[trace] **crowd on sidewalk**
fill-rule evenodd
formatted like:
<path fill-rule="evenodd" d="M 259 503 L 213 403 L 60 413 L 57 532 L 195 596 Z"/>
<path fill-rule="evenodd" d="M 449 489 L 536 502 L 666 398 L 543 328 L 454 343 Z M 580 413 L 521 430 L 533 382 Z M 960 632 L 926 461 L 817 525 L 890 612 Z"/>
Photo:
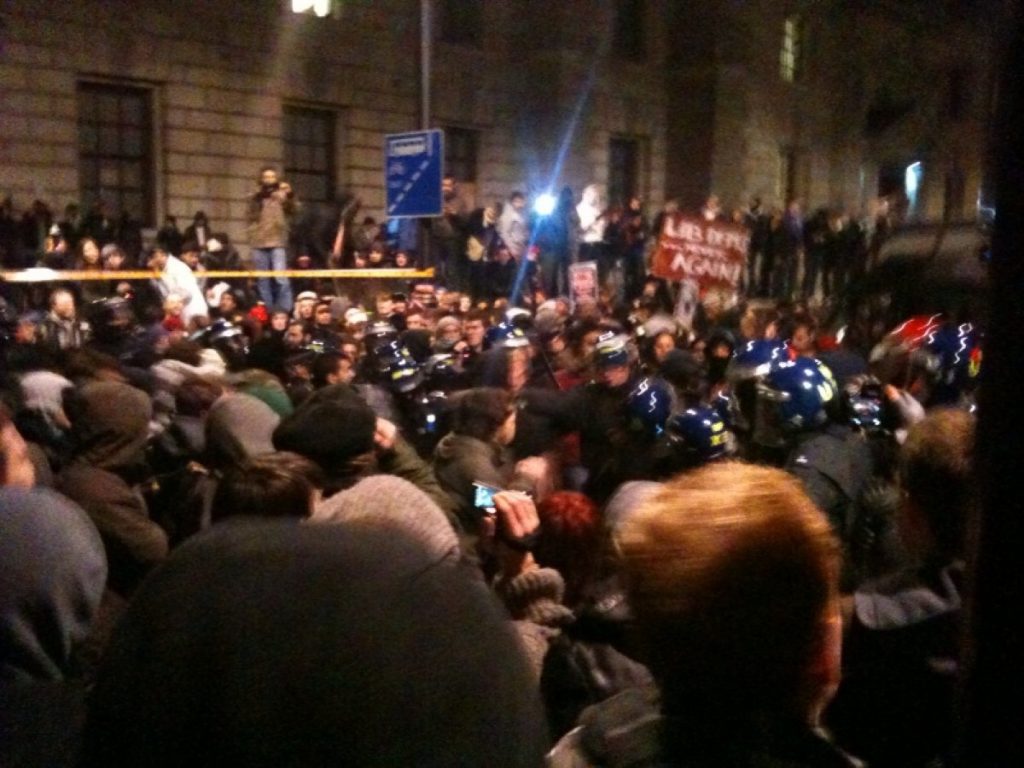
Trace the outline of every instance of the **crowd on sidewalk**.
<path fill-rule="evenodd" d="M 950 313 L 888 323 L 870 307 L 854 311 L 838 334 L 824 315 L 871 257 L 873 236 L 829 212 L 796 229 L 799 213 L 740 212 L 754 233 L 742 299 L 730 305 L 708 297 L 684 323 L 667 283 L 646 273 L 653 231 L 637 198 L 616 212 L 589 189 L 579 203 L 567 191 L 547 217 L 528 213 L 524 196 L 464 216 L 449 179 L 449 210 L 426 231 L 435 279 L 349 291 L 325 280 L 203 281 L 215 258 L 240 263 L 230 239 L 199 214 L 184 234 L 168 225 L 152 245 L 136 247 L 103 215 L 52 223 L 38 205 L 21 218 L 3 214 L 4 265 L 68 267 L 75 252 L 85 270 L 144 265 L 153 280 L 60 282 L 7 293 L 0 304 L 0 763 L 23 765 L 295 765 L 810 766 L 943 764 L 952 752 L 966 520 L 975 496 L 970 472 L 980 351 L 977 329 Z M 253 262 L 366 266 L 419 257 L 364 223 L 324 228 L 324 251 L 311 258 L 293 239 L 302 202 L 267 168 L 251 201 Z M 598 301 L 572 303 L 565 295 L 563 268 L 576 259 L 597 260 L 603 280 Z M 697 216 L 720 217 L 714 197 Z"/>

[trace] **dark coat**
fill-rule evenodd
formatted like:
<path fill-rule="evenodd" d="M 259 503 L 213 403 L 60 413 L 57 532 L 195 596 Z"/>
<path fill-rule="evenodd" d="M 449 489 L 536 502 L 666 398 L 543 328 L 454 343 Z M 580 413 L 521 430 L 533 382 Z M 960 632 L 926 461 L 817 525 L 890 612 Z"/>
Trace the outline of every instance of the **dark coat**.
<path fill-rule="evenodd" d="M 845 427 L 831 423 L 824 430 L 802 434 L 787 461 L 786 469 L 801 480 L 808 495 L 828 517 L 837 536 L 846 543 L 856 512 L 856 506 L 872 475 L 872 457 L 867 443 Z"/>
<path fill-rule="evenodd" d="M 130 594 L 145 574 L 166 556 L 168 549 L 167 537 L 163 530 L 150 519 L 139 485 L 149 475 L 144 456 L 152 407 L 149 398 L 142 392 L 125 384 L 113 382 L 91 382 L 73 393 L 65 405 L 72 424 L 73 458 L 59 476 L 60 490 L 84 509 L 100 532 L 108 556 L 110 588 L 121 594 Z"/>
<path fill-rule="evenodd" d="M 613 768 L 723 768 L 854 768 L 856 763 L 830 743 L 822 734 L 803 723 L 768 716 L 746 733 L 733 726 L 728 738 L 708 749 L 680 737 L 685 730 L 679 721 L 661 715 L 660 697 L 654 685 L 630 688 L 585 710 L 580 717 L 579 726 L 564 737 L 549 754 L 547 765 L 551 768 L 582 768 L 593 766 Z"/>
<path fill-rule="evenodd" d="M 643 479 L 647 477 L 643 470 L 649 463 L 651 445 L 631 429 L 630 416 L 627 406 L 627 396 L 637 382 L 635 377 L 621 387 L 613 388 L 597 383 L 588 384 L 573 391 L 568 401 L 564 418 L 580 435 L 581 462 L 589 472 L 585 490 L 598 504 L 606 501 L 621 483 L 633 479 Z"/>
<path fill-rule="evenodd" d="M 873 765 L 906 767 L 945 764 L 952 748 L 962 614 L 963 562 L 935 563 L 919 568 L 909 568 L 858 590 L 854 596 L 854 615 L 843 648 L 843 679 L 837 694 L 827 713 L 827 721 L 841 743 Z"/>
<path fill-rule="evenodd" d="M 474 506 L 474 482 L 478 482 L 505 490 L 532 490 L 532 482 L 515 474 L 515 464 L 506 448 L 468 436 L 451 433 L 443 438 L 436 447 L 434 457 L 434 472 L 440 485 L 451 498 L 460 521 L 467 530 L 476 530 L 479 513 Z"/>

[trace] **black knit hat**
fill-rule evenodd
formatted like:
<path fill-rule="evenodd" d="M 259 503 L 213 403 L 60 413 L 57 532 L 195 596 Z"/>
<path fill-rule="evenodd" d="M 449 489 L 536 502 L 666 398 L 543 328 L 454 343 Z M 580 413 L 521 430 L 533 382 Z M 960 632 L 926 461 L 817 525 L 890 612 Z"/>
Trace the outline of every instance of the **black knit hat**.
<path fill-rule="evenodd" d="M 348 461 L 372 450 L 376 424 L 375 413 L 362 401 L 354 397 L 324 400 L 300 408 L 282 422 L 273 434 L 273 442 L 276 449 L 298 453 L 316 462 L 326 472 L 333 474 L 342 469 Z"/>

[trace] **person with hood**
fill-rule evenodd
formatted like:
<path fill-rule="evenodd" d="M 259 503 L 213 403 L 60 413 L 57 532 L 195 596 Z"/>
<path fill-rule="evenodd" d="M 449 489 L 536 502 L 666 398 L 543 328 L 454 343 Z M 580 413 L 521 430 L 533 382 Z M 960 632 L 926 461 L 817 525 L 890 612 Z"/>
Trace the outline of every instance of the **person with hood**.
<path fill-rule="evenodd" d="M 79 651 L 94 629 L 107 577 L 107 563 L 101 538 L 83 510 L 52 490 L 0 487 L 0 518 L 3 532 L 0 536 L 0 675 L 0 766 L 74 766 L 85 709 L 85 692 L 81 672 Z"/>
<path fill-rule="evenodd" d="M 59 475 L 59 489 L 84 509 L 101 534 L 109 563 L 109 588 L 123 596 L 130 595 L 144 576 L 167 556 L 168 536 L 150 517 L 141 487 L 151 479 L 145 453 L 152 408 L 149 397 L 141 391 L 123 383 L 111 381 L 94 381 L 69 392 L 65 405 L 70 424 L 73 444 L 72 459 Z"/>
<path fill-rule="evenodd" d="M 252 395 L 241 392 L 228 391 L 220 395 L 201 416 L 204 428 L 205 449 L 199 466 L 190 463 L 174 492 L 175 497 L 163 505 L 165 515 L 162 522 L 171 535 L 172 543 L 176 544 L 196 533 L 210 527 L 213 516 L 213 505 L 220 481 L 225 473 L 241 466 L 249 460 L 275 452 L 271 437 L 281 418 L 263 401 Z"/>
<path fill-rule="evenodd" d="M 74 674 L 73 653 L 76 645 L 87 637 L 102 596 L 107 574 L 107 564 L 102 542 L 96 529 L 82 509 L 54 491 L 46 489 L 2 487 L 0 491 L 0 517 L 3 521 L 3 534 L 0 538 L 0 559 L 5 564 L 0 573 L 0 681 L 63 680 Z"/>

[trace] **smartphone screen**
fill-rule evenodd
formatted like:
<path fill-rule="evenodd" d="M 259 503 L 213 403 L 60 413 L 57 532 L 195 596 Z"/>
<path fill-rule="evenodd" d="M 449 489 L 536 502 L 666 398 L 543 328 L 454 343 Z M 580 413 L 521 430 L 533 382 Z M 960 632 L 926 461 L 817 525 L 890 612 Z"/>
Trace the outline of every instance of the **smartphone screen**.
<path fill-rule="evenodd" d="M 493 511 L 494 507 L 494 502 L 493 498 L 496 493 L 500 492 L 501 489 L 478 482 L 474 482 L 474 506 L 479 509 Z"/>

